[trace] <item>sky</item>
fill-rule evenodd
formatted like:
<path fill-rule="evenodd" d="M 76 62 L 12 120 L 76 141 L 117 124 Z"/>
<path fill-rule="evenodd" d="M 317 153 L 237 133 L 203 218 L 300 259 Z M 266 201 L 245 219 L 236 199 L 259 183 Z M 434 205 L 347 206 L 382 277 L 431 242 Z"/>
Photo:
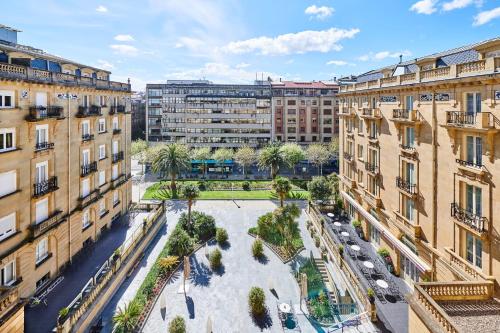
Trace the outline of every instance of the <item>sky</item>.
<path fill-rule="evenodd" d="M 0 0 L 8 3 L 8 10 L 0 11 L 0 23 L 23 31 L 18 36 L 19 43 L 36 47 L 71 60 L 109 70 L 113 73 L 111 79 L 124 82 L 130 77 L 134 91 L 144 90 L 146 83 L 162 83 L 169 79 L 206 79 L 218 83 L 252 83 L 258 77 L 298 81 L 327 80 L 352 74 L 358 74 L 398 62 L 400 54 L 406 60 L 500 36 L 500 0 L 299 0 L 64 0 Z"/>

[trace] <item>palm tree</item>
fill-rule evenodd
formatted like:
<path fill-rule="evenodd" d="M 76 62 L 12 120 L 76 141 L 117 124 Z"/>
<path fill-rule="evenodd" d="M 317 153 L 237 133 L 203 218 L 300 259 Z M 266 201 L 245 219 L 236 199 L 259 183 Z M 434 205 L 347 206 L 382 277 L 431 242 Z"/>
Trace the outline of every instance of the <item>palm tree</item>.
<path fill-rule="evenodd" d="M 243 174 L 245 177 L 246 173 L 246 167 L 251 165 L 255 163 L 256 159 L 256 154 L 254 149 L 249 146 L 243 146 L 237 150 L 235 154 L 235 161 L 243 167 Z"/>
<path fill-rule="evenodd" d="M 290 182 L 287 178 L 283 177 L 276 177 L 273 182 L 272 186 L 278 195 L 280 199 L 280 205 L 282 208 L 284 204 L 284 200 L 286 196 L 291 190 L 292 187 Z"/>
<path fill-rule="evenodd" d="M 216 150 L 214 154 L 214 158 L 218 163 L 222 165 L 222 171 L 223 175 L 225 174 L 224 167 L 224 165 L 225 161 L 234 159 L 233 158 L 234 154 L 233 150 L 226 148 L 220 148 Z"/>
<path fill-rule="evenodd" d="M 182 197 L 184 197 L 188 202 L 188 219 L 190 225 L 191 223 L 191 212 L 192 206 L 197 198 L 199 197 L 199 188 L 192 184 L 185 185 L 187 186 L 182 187 Z"/>
<path fill-rule="evenodd" d="M 207 160 L 210 159 L 211 155 L 211 151 L 209 147 L 199 147 L 201 148 L 194 149 L 192 152 L 193 159 L 203 161 L 203 176 L 205 177 L 207 169 Z"/>
<path fill-rule="evenodd" d="M 174 143 L 161 148 L 161 149 L 154 158 L 152 165 L 153 172 L 169 173 L 170 177 L 170 186 L 174 196 L 176 192 L 176 178 L 179 173 L 184 169 L 188 168 L 190 162 L 189 153 L 187 147 L 178 143 Z"/>
<path fill-rule="evenodd" d="M 134 332 L 138 320 L 141 313 L 140 305 L 136 302 L 132 301 L 127 304 L 122 308 L 120 307 L 117 312 L 113 317 L 112 320 L 114 324 L 114 328 L 116 332 L 126 333 L 130 332 Z"/>
<path fill-rule="evenodd" d="M 299 207 L 295 204 L 291 204 L 280 208 L 276 209 L 273 215 L 278 230 L 282 237 L 283 246 L 290 252 L 294 251 L 293 242 L 300 234 L 300 229 L 297 222 L 295 221 L 300 215 L 300 211 Z"/>
<path fill-rule="evenodd" d="M 276 177 L 281 166 L 285 165 L 284 157 L 279 144 L 271 144 L 260 151 L 258 164 L 260 169 L 266 169 L 270 167 L 271 171 L 271 176 L 273 180 Z"/>

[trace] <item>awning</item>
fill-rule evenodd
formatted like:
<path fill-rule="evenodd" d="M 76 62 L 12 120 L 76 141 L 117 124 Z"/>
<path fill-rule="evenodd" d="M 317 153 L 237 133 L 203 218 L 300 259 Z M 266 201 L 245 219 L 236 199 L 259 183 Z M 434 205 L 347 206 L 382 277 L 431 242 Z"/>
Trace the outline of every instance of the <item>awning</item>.
<path fill-rule="evenodd" d="M 341 193 L 343 197 L 361 213 L 367 221 L 383 234 L 385 239 L 386 239 L 393 245 L 409 260 L 417 267 L 419 271 L 424 272 L 431 271 L 431 268 L 418 256 L 414 253 L 403 243 L 396 237 L 383 225 L 368 212 L 355 200 L 345 192 L 343 190 Z"/>

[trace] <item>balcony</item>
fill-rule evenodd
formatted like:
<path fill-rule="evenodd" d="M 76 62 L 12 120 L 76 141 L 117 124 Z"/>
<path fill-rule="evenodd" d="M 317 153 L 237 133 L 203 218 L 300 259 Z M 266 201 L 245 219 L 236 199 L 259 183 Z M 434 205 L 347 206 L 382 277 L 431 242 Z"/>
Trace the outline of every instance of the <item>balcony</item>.
<path fill-rule="evenodd" d="M 3 317 L 5 315 L 15 307 L 18 306 L 23 306 L 23 302 L 20 302 L 18 287 L 21 282 L 22 282 L 22 278 L 18 278 L 14 283 L 8 286 L 0 286 L 0 317 Z M 4 317 L 0 321 L 1 322 Z"/>
<path fill-rule="evenodd" d="M 29 108 L 29 115 L 25 119 L 30 122 L 34 122 L 49 119 L 55 119 L 59 120 L 64 119 L 63 107 L 57 106 L 35 106 Z"/>
<path fill-rule="evenodd" d="M 121 129 L 117 128 L 116 128 L 114 129 L 113 130 L 113 135 L 117 135 L 121 134 Z"/>
<path fill-rule="evenodd" d="M 81 118 L 89 117 L 94 116 L 102 116 L 102 110 L 100 106 L 93 105 L 91 106 L 79 106 L 78 110 L 78 114 L 77 112 L 76 117 Z"/>
<path fill-rule="evenodd" d="M 122 150 L 121 152 L 115 153 L 117 154 L 112 154 L 112 162 L 113 164 L 123 160 L 124 158 L 124 154 Z"/>
<path fill-rule="evenodd" d="M 480 236 L 484 236 L 487 231 L 488 227 L 488 219 L 483 216 L 479 216 L 465 209 L 461 208 L 458 203 L 453 202 L 451 205 L 451 215 L 455 220 L 457 222 L 468 230 L 474 232 Z"/>
<path fill-rule="evenodd" d="M 480 130 L 490 131 L 491 130 L 498 131 L 500 127 L 500 120 L 491 113 L 489 112 L 474 113 L 470 113 L 459 111 L 446 111 L 446 124 L 445 126 L 459 129 L 466 128 L 472 128 Z"/>
<path fill-rule="evenodd" d="M 344 152 L 343 156 L 346 161 L 351 162 L 353 159 L 353 155 L 348 153 L 349 152 Z"/>
<path fill-rule="evenodd" d="M 97 171 L 97 163 L 96 161 L 86 164 L 82 165 L 81 168 L 81 177 L 85 177 Z"/>
<path fill-rule="evenodd" d="M 91 192 L 85 196 L 82 196 L 78 199 L 79 203 L 79 209 L 81 210 L 85 208 L 91 204 L 98 201 L 101 197 L 100 191 L 99 189 L 95 189 L 95 190 Z"/>
<path fill-rule="evenodd" d="M 417 185 L 410 182 L 405 180 L 401 177 L 397 177 L 396 180 L 396 187 L 411 195 L 416 195 L 417 193 Z"/>
<path fill-rule="evenodd" d="M 379 108 L 363 108 L 362 111 L 361 117 L 367 119 L 379 120 L 382 119 L 382 114 Z"/>
<path fill-rule="evenodd" d="M 52 192 L 57 190 L 58 188 L 57 177 L 55 176 L 48 179 L 38 183 L 34 184 L 33 185 L 33 198 L 36 198 Z"/>
<path fill-rule="evenodd" d="M 414 145 L 410 145 L 400 144 L 399 146 L 402 151 L 403 152 L 410 155 L 415 155 L 417 153 L 416 149 Z"/>
<path fill-rule="evenodd" d="M 395 223 L 394 223 L 398 229 L 408 236 L 413 240 L 418 239 L 421 237 L 421 229 L 420 225 L 415 224 L 404 216 L 404 215 L 399 212 L 395 211 L 394 212 L 396 216 Z"/>
<path fill-rule="evenodd" d="M 111 186 L 112 189 L 115 189 L 119 187 L 127 181 L 127 177 L 125 177 L 125 174 L 120 174 L 122 175 L 118 175 L 115 179 L 112 179 Z"/>
<path fill-rule="evenodd" d="M 394 109 L 393 112 L 392 118 L 389 120 L 394 121 L 396 125 L 402 124 L 415 125 L 420 123 L 422 118 L 421 117 L 420 113 L 416 110 L 396 109 Z"/>
<path fill-rule="evenodd" d="M 444 250 L 448 254 L 449 258 L 443 257 L 444 262 L 459 276 L 464 280 L 476 281 L 489 280 L 494 280 L 494 277 L 489 276 L 483 273 L 480 268 L 473 265 L 463 258 L 451 248 L 445 246 Z"/>
<path fill-rule="evenodd" d="M 355 189 L 357 188 L 357 184 L 355 180 L 348 177 L 344 175 L 342 175 L 341 180 L 349 189 Z"/>
<path fill-rule="evenodd" d="M 54 147 L 54 143 L 44 142 L 38 142 L 40 143 L 36 143 L 35 148 L 35 152 L 40 152 L 55 148 Z"/>
<path fill-rule="evenodd" d="M 456 159 L 456 163 L 458 164 L 459 169 L 460 169 L 467 172 L 471 172 L 480 176 L 484 175 L 486 173 L 486 169 L 483 167 L 482 163 L 477 163 L 473 161 L 462 160 L 460 159 Z"/>
<path fill-rule="evenodd" d="M 116 106 L 111 106 L 110 109 L 109 114 L 112 115 L 119 113 L 126 113 L 126 109 L 124 105 L 118 105 Z"/>
<path fill-rule="evenodd" d="M 45 220 L 37 224 L 36 223 L 31 225 L 30 227 L 31 233 L 31 238 L 34 239 L 42 235 L 51 229 L 58 225 L 65 220 L 66 217 L 64 216 L 62 211 L 58 210 L 57 209 L 54 213 Z"/>
<path fill-rule="evenodd" d="M 94 140 L 94 135 L 92 134 L 83 134 L 82 137 L 82 142 L 87 142 L 93 140 Z"/>
<path fill-rule="evenodd" d="M 365 167 L 366 171 L 371 173 L 374 174 L 378 174 L 379 172 L 378 166 L 376 164 L 368 162 L 365 162 Z"/>
<path fill-rule="evenodd" d="M 382 200 L 378 194 L 374 194 L 369 191 L 370 190 L 364 189 L 364 194 L 363 199 L 369 204 L 373 207 L 378 208 L 382 208 L 383 204 L 382 205 Z"/>
<path fill-rule="evenodd" d="M 338 114 L 339 116 L 350 117 L 355 117 L 356 115 L 356 113 L 353 107 L 342 107 L 341 106 L 340 111 Z"/>

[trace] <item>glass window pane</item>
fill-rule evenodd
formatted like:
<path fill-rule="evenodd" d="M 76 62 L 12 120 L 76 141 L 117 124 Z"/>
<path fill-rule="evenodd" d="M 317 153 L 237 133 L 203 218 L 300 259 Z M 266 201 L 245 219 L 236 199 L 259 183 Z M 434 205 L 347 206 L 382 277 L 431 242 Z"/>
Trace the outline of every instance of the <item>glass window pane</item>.
<path fill-rule="evenodd" d="M 473 257 L 473 237 L 471 234 L 467 233 L 466 236 L 466 259 L 471 263 L 473 263 L 474 258 Z"/>
<path fill-rule="evenodd" d="M 475 98 L 476 96 L 476 112 L 481 112 L 481 93 L 476 93 Z"/>

